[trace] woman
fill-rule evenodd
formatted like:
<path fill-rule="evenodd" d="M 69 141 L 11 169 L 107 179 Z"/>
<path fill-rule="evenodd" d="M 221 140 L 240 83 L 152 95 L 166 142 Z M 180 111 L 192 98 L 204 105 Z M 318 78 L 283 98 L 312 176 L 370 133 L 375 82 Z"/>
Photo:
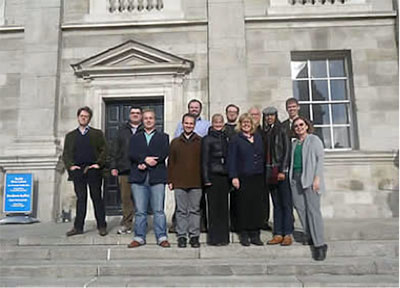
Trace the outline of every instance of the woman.
<path fill-rule="evenodd" d="M 290 174 L 290 181 L 292 192 L 293 204 L 296 209 L 305 233 L 314 246 L 314 252 L 313 259 L 321 261 L 325 259 L 328 246 L 324 242 L 323 220 L 320 208 L 320 201 L 321 195 L 325 190 L 323 173 L 324 157 L 324 150 L 322 142 L 317 136 L 312 134 L 313 128 L 309 120 L 300 116 L 293 121 L 291 130 L 295 133 L 296 137 L 292 144 L 292 148 Z"/>
<path fill-rule="evenodd" d="M 205 192 L 207 199 L 208 223 L 208 237 L 207 241 L 209 245 L 223 246 L 229 244 L 229 219 L 228 196 L 230 189 L 230 185 L 228 176 L 226 163 L 228 144 L 227 137 L 223 130 L 224 126 L 224 119 L 222 114 L 214 114 L 212 117 L 212 125 L 207 136 L 202 139 L 202 174 Z"/>
<path fill-rule="evenodd" d="M 240 243 L 244 246 L 249 246 L 250 244 L 259 245 L 264 245 L 260 238 L 260 228 L 262 227 L 264 219 L 264 207 L 263 194 L 265 190 L 264 179 L 264 160 L 263 141 L 260 133 L 255 133 L 256 127 L 250 115 L 246 113 L 240 116 L 238 125 L 239 133 L 233 137 L 228 146 L 228 168 L 229 176 L 235 189 L 235 212 L 236 217 L 235 229 L 239 232 L 240 238 Z"/>

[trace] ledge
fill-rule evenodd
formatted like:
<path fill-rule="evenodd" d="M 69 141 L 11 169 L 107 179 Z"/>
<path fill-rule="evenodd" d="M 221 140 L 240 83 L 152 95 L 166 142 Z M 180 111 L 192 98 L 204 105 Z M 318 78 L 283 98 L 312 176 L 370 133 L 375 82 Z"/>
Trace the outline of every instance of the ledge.
<path fill-rule="evenodd" d="M 369 152 L 364 151 L 359 151 L 337 152 L 329 151 L 325 153 L 325 166 L 329 166 L 342 165 L 346 166 L 357 165 L 385 164 L 392 164 L 394 167 L 394 163 L 396 155 L 396 151 L 390 152 L 377 152 L 373 151 Z"/>
<path fill-rule="evenodd" d="M 207 25 L 209 21 L 205 20 L 175 20 L 170 21 L 153 21 L 133 22 L 129 21 L 119 22 L 113 22 L 91 23 L 66 23 L 62 24 L 61 29 L 66 31 L 71 30 L 99 29 L 108 29 L 112 28 L 114 29 L 121 28 L 144 27 L 162 27 L 169 26 L 167 27 L 176 26 L 190 26 Z"/>
<path fill-rule="evenodd" d="M 24 32 L 24 26 L 0 26 L 0 33 L 7 33 L 20 32 Z"/>
<path fill-rule="evenodd" d="M 287 15 L 253 16 L 244 18 L 246 23 L 263 22 L 280 22 L 287 21 L 291 22 L 302 21 L 321 21 L 344 20 L 354 20 L 377 19 L 396 18 L 398 12 L 394 11 L 388 11 L 386 12 L 373 12 L 351 13 L 345 14 L 343 13 L 339 14 L 335 13 L 317 14 L 308 14 L 292 15 L 294 14 Z"/>
<path fill-rule="evenodd" d="M 41 156 L 37 157 L 0 157 L 0 169 L 8 171 L 9 170 L 47 170 L 54 169 L 58 170 L 62 169 L 61 164 L 61 158 L 57 156 Z"/>

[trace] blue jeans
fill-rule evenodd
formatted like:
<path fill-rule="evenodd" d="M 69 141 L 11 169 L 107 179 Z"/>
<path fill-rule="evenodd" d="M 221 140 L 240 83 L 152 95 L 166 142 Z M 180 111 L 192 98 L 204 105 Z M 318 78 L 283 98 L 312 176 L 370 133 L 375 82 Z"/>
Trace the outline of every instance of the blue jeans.
<path fill-rule="evenodd" d="M 133 240 L 135 240 L 142 244 L 146 242 L 147 220 L 149 201 L 154 214 L 153 218 L 154 231 L 156 238 L 158 244 L 167 239 L 167 234 L 166 217 L 164 211 L 165 188 L 165 184 L 161 184 L 149 185 L 148 176 L 143 184 L 137 184 L 135 183 L 131 184 L 131 188 L 136 208 L 134 226 L 134 236 Z"/>
<path fill-rule="evenodd" d="M 283 181 L 278 181 L 278 185 L 269 185 L 268 189 L 269 189 L 272 197 L 273 205 L 274 231 L 274 235 L 288 235 L 292 234 L 293 230 L 293 226 L 292 209 L 293 211 L 292 202 L 292 197 L 288 179 L 288 175 L 286 173 L 286 179 Z"/>

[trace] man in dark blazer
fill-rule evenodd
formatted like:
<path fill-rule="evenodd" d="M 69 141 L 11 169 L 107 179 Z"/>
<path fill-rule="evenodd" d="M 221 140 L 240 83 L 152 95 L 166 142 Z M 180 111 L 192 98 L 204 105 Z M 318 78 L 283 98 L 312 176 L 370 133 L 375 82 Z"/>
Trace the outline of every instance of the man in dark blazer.
<path fill-rule="evenodd" d="M 131 164 L 131 170 L 129 178 L 136 207 L 135 215 L 134 234 L 133 240 L 128 246 L 128 248 L 135 248 L 146 244 L 147 220 L 149 202 L 153 213 L 153 218 L 154 228 L 157 244 L 164 248 L 170 247 L 167 237 L 166 215 L 164 211 L 165 189 L 165 185 L 167 181 L 167 171 L 165 162 L 169 152 L 169 136 L 166 134 L 155 129 L 155 113 L 151 110 L 145 110 L 143 114 L 144 131 L 132 136 L 129 145 L 129 156 Z"/>
<path fill-rule="evenodd" d="M 131 166 L 128 154 L 130 137 L 135 134 L 143 131 L 142 118 L 142 108 L 138 106 L 132 106 L 129 111 L 129 121 L 120 127 L 111 152 L 111 176 L 118 176 L 119 186 L 121 195 L 122 213 L 123 215 L 121 223 L 122 227 L 118 229 L 117 234 L 130 234 L 132 230 L 132 226 L 134 209 L 134 204 L 132 198 L 131 188 L 128 182 L 128 177 L 130 173 L 130 166 Z"/>
<path fill-rule="evenodd" d="M 102 183 L 102 171 L 106 162 L 107 150 L 106 140 L 102 131 L 88 126 L 94 112 L 87 106 L 78 109 L 77 114 L 79 124 L 78 128 L 71 131 L 66 135 L 64 144 L 63 159 L 64 163 L 69 175 L 69 180 L 73 181 L 75 193 L 77 197 L 76 208 L 76 216 L 73 229 L 66 233 L 67 237 L 83 233 L 84 223 L 86 215 L 87 205 L 87 186 L 89 186 L 91 199 L 93 203 L 97 224 L 97 228 L 101 236 L 107 235 L 106 227 L 104 203 L 101 189 Z"/>

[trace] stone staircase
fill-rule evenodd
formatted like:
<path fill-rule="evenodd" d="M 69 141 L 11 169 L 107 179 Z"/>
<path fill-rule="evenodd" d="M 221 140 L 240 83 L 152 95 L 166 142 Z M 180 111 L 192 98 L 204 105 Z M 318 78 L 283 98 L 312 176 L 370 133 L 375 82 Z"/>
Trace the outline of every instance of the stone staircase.
<path fill-rule="evenodd" d="M 336 286 L 349 287 L 398 287 L 399 282 L 398 271 L 398 219 L 370 219 L 356 221 L 344 220 L 326 221 L 326 234 L 329 247 L 327 260 L 320 262 L 312 260 L 310 247 L 296 243 L 289 247 L 274 246 L 250 247 L 241 247 L 235 234 L 231 235 L 232 244 L 220 248 L 204 245 L 206 235 L 201 236 L 202 245 L 199 249 L 189 248 L 183 249 L 177 248 L 175 236 L 170 235 L 171 248 L 163 249 L 155 245 L 154 235 L 149 233 L 146 246 L 133 249 L 126 248 L 126 244 L 130 242 L 131 235 L 116 235 L 114 230 L 106 237 L 99 237 L 93 228 L 82 235 L 67 238 L 62 234 L 70 227 L 62 224 L 53 224 L 53 229 L 41 224 L 30 225 L 28 234 L 18 230 L 25 228 L 17 225 L 0 227 L 1 258 L 0 275 L 0 287 L 44 286 L 51 287 L 117 287 L 150 286 L 156 287 L 169 286 L 192 286 L 213 287 L 217 286 L 274 287 L 311 287 Z M 264 231 L 261 238 L 265 241 L 271 237 L 271 233 Z M 19 232 L 13 234 L 13 228 Z"/>

